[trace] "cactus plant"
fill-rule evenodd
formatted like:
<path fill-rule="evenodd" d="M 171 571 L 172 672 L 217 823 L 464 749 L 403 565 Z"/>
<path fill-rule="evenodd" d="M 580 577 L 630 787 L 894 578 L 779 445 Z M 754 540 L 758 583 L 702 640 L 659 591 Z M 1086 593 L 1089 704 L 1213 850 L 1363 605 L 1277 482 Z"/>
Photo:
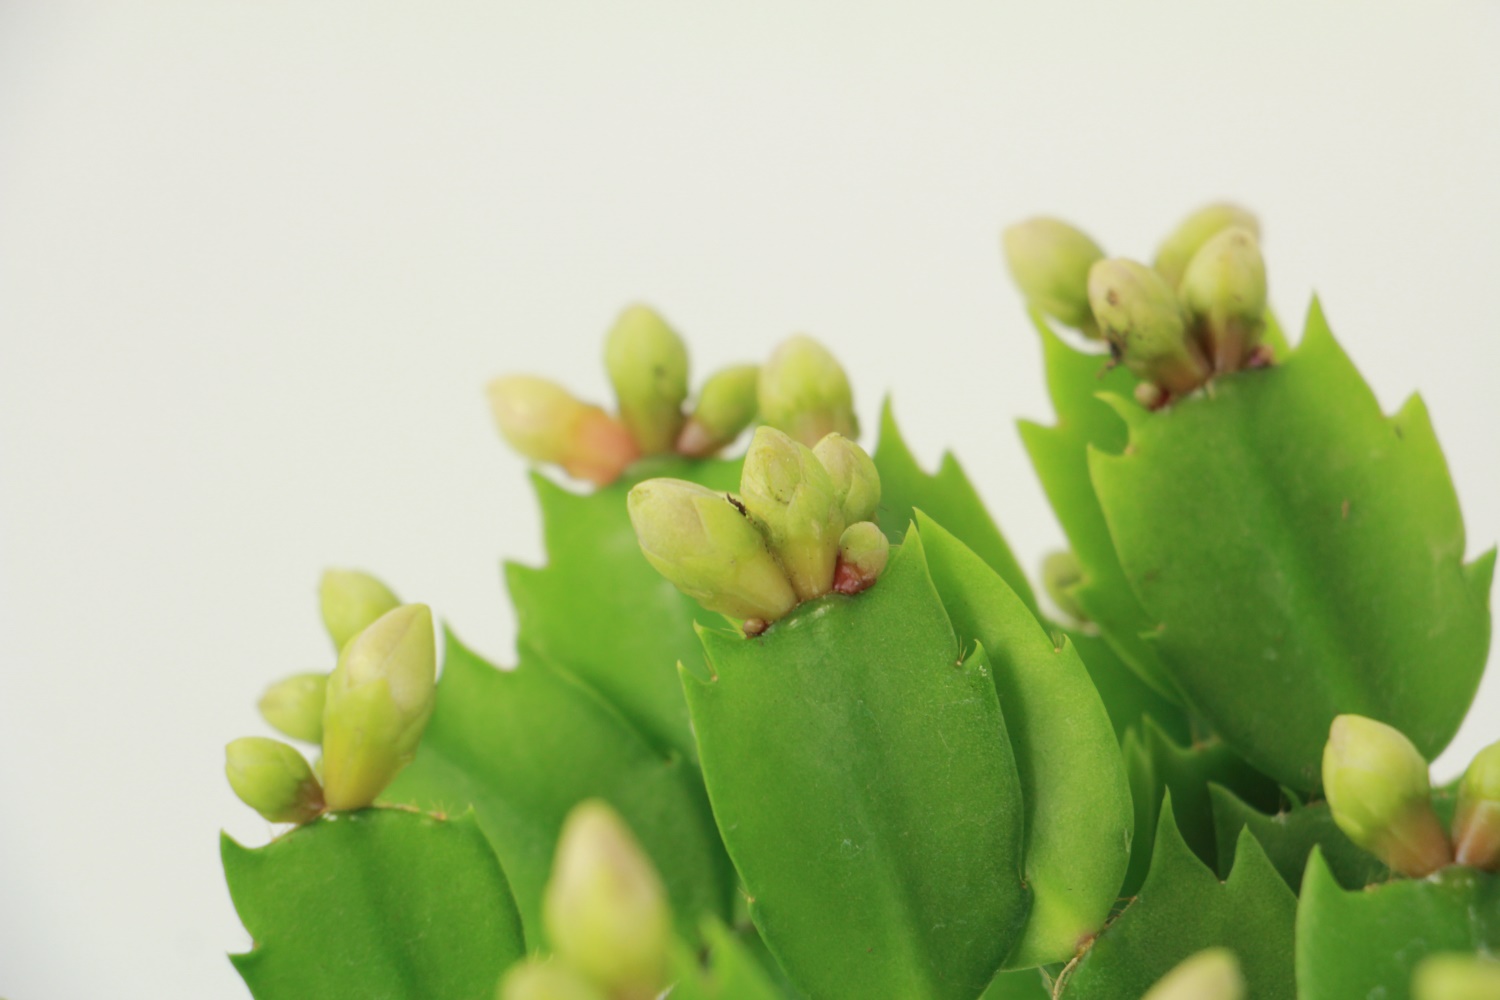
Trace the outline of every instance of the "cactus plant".
<path fill-rule="evenodd" d="M 269 725 L 322 751 L 314 765 L 287 743 L 251 736 L 228 745 L 226 774 L 240 798 L 286 831 L 256 850 L 223 841 L 225 877 L 255 948 L 234 958 L 253 996 L 537 1000 L 913 998 L 917 1000 L 1150 998 L 1462 998 L 1494 995 L 1500 926 L 1500 743 L 1481 753 L 1457 785 L 1433 789 L 1427 769 L 1467 714 L 1488 654 L 1493 551 L 1469 562 L 1454 490 L 1420 399 L 1385 417 L 1314 303 L 1295 349 L 1268 308 L 1258 220 L 1223 203 L 1192 213 L 1146 264 L 1111 255 L 1075 226 L 1041 217 L 1006 230 L 1003 250 L 1039 332 L 1057 424 L 1022 423 L 1020 433 L 1070 545 L 1042 567 L 1045 606 L 955 457 L 928 473 L 904 441 L 887 399 L 872 449 L 859 445 L 853 388 L 834 355 L 805 334 L 693 385 L 686 341 L 651 308 L 630 306 L 606 337 L 605 364 L 618 400 L 613 412 L 538 376 L 505 375 L 488 388 L 500 434 L 525 456 L 589 485 L 532 474 L 545 522 L 546 565 L 505 567 L 519 625 L 515 667 L 495 668 L 369 573 L 330 570 L 319 591 L 336 661 L 272 685 L 260 702 Z M 754 426 L 746 454 L 723 457 Z"/>

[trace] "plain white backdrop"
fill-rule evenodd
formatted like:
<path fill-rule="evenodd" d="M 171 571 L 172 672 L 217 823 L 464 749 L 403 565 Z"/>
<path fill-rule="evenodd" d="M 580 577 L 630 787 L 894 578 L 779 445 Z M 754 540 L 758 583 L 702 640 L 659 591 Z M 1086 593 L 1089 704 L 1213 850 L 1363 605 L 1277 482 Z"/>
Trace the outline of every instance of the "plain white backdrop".
<path fill-rule="evenodd" d="M 759 358 L 784 334 L 811 331 L 845 359 L 868 427 L 887 390 L 923 458 L 955 448 L 1028 567 L 1061 540 L 1013 429 L 1017 416 L 1049 419 L 1035 339 L 998 261 L 1001 224 L 1041 211 L 1075 218 L 1115 252 L 1145 255 L 1185 210 L 1230 195 L 1262 213 L 1275 306 L 1295 329 L 1316 287 L 1336 330 L 1389 409 L 1420 388 L 1446 448 L 1466 514 L 1472 555 L 1500 538 L 1500 316 L 1500 3 L 924 3 L 491 2 L 0 0 L 0 995 L 13 999 L 245 997 L 224 953 L 246 946 L 217 866 L 218 830 L 258 844 L 271 830 L 232 797 L 222 777 L 222 744 L 264 729 L 252 707 L 263 685 L 285 673 L 331 666 L 313 591 L 324 565 L 371 567 L 408 598 L 429 601 L 474 645 L 506 659 L 513 635 L 498 560 L 538 560 L 537 518 L 519 462 L 494 437 L 480 389 L 500 371 L 543 372 L 603 400 L 599 339 L 618 308 L 636 298 L 657 304 L 691 340 L 698 369 Z M 1493 676 L 1439 773 L 1450 776 L 1500 731 L 1500 676 Z"/>

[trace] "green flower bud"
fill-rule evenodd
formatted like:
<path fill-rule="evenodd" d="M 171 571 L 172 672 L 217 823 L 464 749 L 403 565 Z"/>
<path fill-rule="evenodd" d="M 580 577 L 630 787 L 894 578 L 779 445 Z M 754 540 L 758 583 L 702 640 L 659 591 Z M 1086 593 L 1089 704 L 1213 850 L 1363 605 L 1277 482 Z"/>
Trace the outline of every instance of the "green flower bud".
<path fill-rule="evenodd" d="M 677 440 L 676 451 L 694 457 L 707 457 L 732 442 L 755 419 L 760 367 L 755 365 L 741 365 L 727 368 L 715 373 L 702 386 L 694 409 Z"/>
<path fill-rule="evenodd" d="M 1388 725 L 1357 715 L 1340 715 L 1334 720 L 1323 757 L 1322 774 L 1325 791 L 1334 821 L 1353 842 L 1387 863 L 1394 871 L 1413 877 L 1422 877 L 1453 862 L 1447 837 L 1432 807 L 1427 762 L 1403 734 Z"/>
<path fill-rule="evenodd" d="M 307 761 L 296 749 L 279 741 L 263 737 L 245 737 L 232 742 L 226 746 L 226 776 L 236 796 L 272 823 L 305 823 L 319 816 L 324 810 L 323 792 Z"/>
<path fill-rule="evenodd" d="M 813 449 L 814 454 L 828 472 L 833 485 L 835 500 L 842 512 L 845 525 L 874 519 L 881 496 L 880 477 L 872 458 L 855 442 L 836 433 L 827 435 Z"/>
<path fill-rule="evenodd" d="M 886 535 L 871 521 L 862 521 L 848 526 L 841 535 L 833 589 L 840 593 L 850 595 L 858 593 L 874 585 L 888 563 L 890 545 Z"/>
<path fill-rule="evenodd" d="M 1005 257 L 1013 279 L 1028 302 L 1043 313 L 1094 338 L 1100 336 L 1089 304 L 1088 281 L 1091 266 L 1104 257 L 1104 252 L 1087 234 L 1067 223 L 1051 217 L 1035 217 L 1006 228 L 1002 238 Z"/>
<path fill-rule="evenodd" d="M 1176 295 L 1157 273 L 1136 262 L 1117 257 L 1095 263 L 1089 274 L 1089 297 L 1096 320 L 1120 361 L 1139 377 L 1176 393 L 1190 392 L 1205 381 L 1211 372 L 1196 346 L 1188 336 L 1186 317 Z"/>
<path fill-rule="evenodd" d="M 1076 622 L 1088 622 L 1088 618 L 1071 591 L 1083 581 L 1083 568 L 1076 555 L 1070 551 L 1057 551 L 1045 556 L 1042 567 L 1042 577 L 1044 588 L 1050 599 L 1059 612 Z"/>
<path fill-rule="evenodd" d="M 570 475 L 602 486 L 613 482 L 641 455 L 639 446 L 624 425 L 594 405 L 581 402 L 559 385 L 541 378 L 517 375 L 494 379 L 486 390 L 496 423 L 501 435 L 522 455 L 535 461 L 559 465 Z"/>
<path fill-rule="evenodd" d="M 717 493 L 699 485 L 675 479 L 656 479 L 642 482 L 631 490 L 626 506 L 644 556 L 667 580 L 707 609 L 742 619 L 779 620 L 798 602 L 785 573 L 767 547 L 765 538 L 746 514 L 743 503 L 731 495 Z"/>
<path fill-rule="evenodd" d="M 605 364 L 619 403 L 621 418 L 643 454 L 657 454 L 672 451 L 683 424 L 682 406 L 688 395 L 688 354 L 681 337 L 654 311 L 646 306 L 634 305 L 623 311 L 607 336 L 605 348 Z"/>
<path fill-rule="evenodd" d="M 1246 986 L 1234 953 L 1226 948 L 1216 947 L 1203 950 L 1183 961 L 1151 988 L 1142 1000 L 1242 1000 L 1246 995 Z"/>
<path fill-rule="evenodd" d="M 1179 286 L 1191 260 L 1208 240 L 1223 230 L 1234 226 L 1247 230 L 1258 240 L 1260 236 L 1259 223 L 1255 216 L 1246 210 L 1230 203 L 1215 203 L 1204 207 L 1189 215 L 1160 246 L 1155 259 L 1154 268 L 1174 290 Z"/>
<path fill-rule="evenodd" d="M 648 1000 L 658 995 L 666 983 L 668 951 L 671 939 L 671 917 L 660 877 L 622 820 L 603 801 L 589 800 L 576 806 L 565 821 L 543 899 L 543 924 L 556 956 L 618 1000 Z"/>
<path fill-rule="evenodd" d="M 317 745 L 322 742 L 322 718 L 324 709 L 328 675 L 321 673 L 307 673 L 290 676 L 271 686 L 260 699 L 258 707 L 262 715 L 270 725 L 289 737 Z"/>
<path fill-rule="evenodd" d="M 846 374 L 832 354 L 818 342 L 804 335 L 796 335 L 782 342 L 773 352 L 761 373 L 758 389 L 759 411 L 763 422 L 786 433 L 809 448 L 831 432 L 852 438 L 858 437 L 858 426 L 852 403 L 852 391 Z"/>
<path fill-rule="evenodd" d="M 345 647 L 328 682 L 323 722 L 322 767 L 328 809 L 338 811 L 360 809 L 370 805 L 414 755 L 435 703 L 436 654 L 431 610 L 423 604 L 400 605 L 369 626 Z"/>
<path fill-rule="evenodd" d="M 839 538 L 845 526 L 831 476 L 811 450 L 775 428 L 763 425 L 756 431 L 744 461 L 740 491 L 748 513 L 760 527 L 800 600 L 807 600 L 827 594 L 833 585 Z"/>
<path fill-rule="evenodd" d="M 1495 743 L 1482 750 L 1471 763 L 1460 782 L 1453 828 L 1456 860 L 1461 864 L 1492 871 L 1500 871 L 1500 743 Z"/>
<path fill-rule="evenodd" d="M 1223 230 L 1208 240 L 1190 262 L 1180 286 L 1180 295 L 1197 329 L 1206 354 L 1212 359 L 1215 369 L 1222 372 L 1239 370 L 1264 334 L 1267 291 L 1265 263 L 1255 236 L 1247 229 L 1235 226 Z"/>
<path fill-rule="evenodd" d="M 511 967 L 504 977 L 495 1000 L 607 1000 L 606 996 L 584 978 L 565 965 L 558 962 L 531 958 Z"/>
<path fill-rule="evenodd" d="M 1500 963 L 1493 956 L 1465 953 L 1439 953 L 1427 957 L 1418 964 L 1412 982 L 1412 1000 L 1497 1000 L 1500 996 Z"/>
<path fill-rule="evenodd" d="M 372 575 L 358 570 L 329 569 L 323 574 L 319 586 L 320 609 L 324 624 L 337 649 L 341 650 L 353 637 L 381 616 L 399 605 L 399 599 L 385 584 Z"/>

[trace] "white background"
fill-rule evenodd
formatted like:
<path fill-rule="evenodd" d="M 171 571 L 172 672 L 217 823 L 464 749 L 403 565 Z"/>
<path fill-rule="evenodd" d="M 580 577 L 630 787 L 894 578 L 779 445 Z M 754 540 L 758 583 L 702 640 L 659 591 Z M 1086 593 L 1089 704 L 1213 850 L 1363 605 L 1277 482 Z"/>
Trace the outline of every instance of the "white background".
<path fill-rule="evenodd" d="M 1475 553 L 1499 537 L 1500 319 L 1500 4 L 930 3 L 461 3 L 0 1 L 0 995 L 13 999 L 245 996 L 223 953 L 246 945 L 221 883 L 217 830 L 261 843 L 271 831 L 232 797 L 222 777 L 222 744 L 262 729 L 252 704 L 270 679 L 331 664 L 312 589 L 325 564 L 372 567 L 408 598 L 429 601 L 478 647 L 504 658 L 512 636 L 497 560 L 538 558 L 537 519 L 519 462 L 493 436 L 480 386 L 500 371 L 542 372 L 603 399 L 598 340 L 619 307 L 637 297 L 655 303 L 691 338 L 699 368 L 760 357 L 786 333 L 812 331 L 847 361 L 868 427 L 887 389 L 921 455 L 957 449 L 1028 567 L 1061 539 L 1013 430 L 1018 415 L 1048 419 L 1036 343 L 998 261 L 1000 225 L 1041 210 L 1079 220 L 1114 252 L 1146 255 L 1179 215 L 1210 197 L 1235 196 L 1262 213 L 1276 307 L 1296 327 L 1316 286 L 1339 333 L 1389 409 L 1420 387 L 1452 463 Z M 1439 773 L 1451 776 L 1500 726 L 1500 679 L 1494 678 Z"/>

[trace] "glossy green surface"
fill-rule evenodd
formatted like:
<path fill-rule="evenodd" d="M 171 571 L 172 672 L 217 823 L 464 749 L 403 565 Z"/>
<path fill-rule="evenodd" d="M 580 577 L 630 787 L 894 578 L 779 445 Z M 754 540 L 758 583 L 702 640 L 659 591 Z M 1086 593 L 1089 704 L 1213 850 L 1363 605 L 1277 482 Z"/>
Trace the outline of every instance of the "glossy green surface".
<path fill-rule="evenodd" d="M 227 882 L 236 910 L 255 943 L 253 951 L 231 957 L 256 1000 L 490 1000 L 500 972 L 526 953 L 520 920 L 501 868 L 472 815 L 446 820 L 403 810 L 375 809 L 332 815 L 289 832 L 261 849 L 246 849 L 225 836 L 220 844 Z"/>
<path fill-rule="evenodd" d="M 1296 899 L 1254 839 L 1246 833 L 1239 839 L 1232 873 L 1224 883 L 1196 857 L 1176 830 L 1170 798 L 1163 806 L 1150 874 L 1136 897 L 1076 962 L 1063 972 L 1059 1000 L 1119 1000 L 1139 997 L 1180 961 L 1208 947 L 1225 946 L 1234 952 L 1248 985 L 1248 996 L 1257 1000 L 1295 1000 L 1293 952 Z"/>
<path fill-rule="evenodd" d="M 1500 947 L 1500 876 L 1454 866 L 1421 880 L 1398 880 L 1355 892 L 1342 889 L 1320 852 L 1314 852 L 1308 864 L 1297 914 L 1297 982 L 1300 1000 L 1346 1000 L 1375 996 L 1385 1000 L 1407 1000 L 1412 972 L 1423 957 L 1441 952 L 1493 952 Z"/>
<path fill-rule="evenodd" d="M 548 563 L 540 569 L 507 563 L 505 576 L 518 619 L 518 649 L 535 651 L 587 683 L 615 706 L 657 746 L 675 749 L 691 761 L 697 757 L 676 672 L 677 662 L 700 656 L 693 628 L 695 622 L 719 625 L 723 617 L 702 609 L 654 570 L 643 557 L 628 517 L 625 497 L 637 481 L 658 476 L 685 479 L 719 490 L 738 491 L 740 462 L 657 458 L 636 463 L 622 481 L 589 494 L 573 494 L 541 475 L 532 475 L 542 514 Z"/>
<path fill-rule="evenodd" d="M 834 595 L 810 602 L 754 640 L 726 630 L 701 631 L 712 679 L 683 674 L 715 817 L 747 891 L 751 915 L 791 980 L 810 998 L 974 998 L 981 993 L 1019 937 L 1029 902 L 1022 880 L 1023 812 L 1019 782 L 985 653 L 961 648 L 928 573 L 920 538 L 910 532 L 879 583 L 854 598 Z"/>
<path fill-rule="evenodd" d="M 678 946 L 672 957 L 672 973 L 675 984 L 670 993 L 671 1000 L 786 1000 L 788 995 L 777 987 L 760 965 L 749 947 L 720 923 L 712 920 L 704 927 L 702 936 L 707 952 L 702 960 L 694 949 Z"/>
<path fill-rule="evenodd" d="M 1319 788 L 1321 751 L 1334 715 L 1352 712 L 1385 721 L 1404 731 L 1429 759 L 1446 747 L 1472 701 L 1485 661 L 1490 631 L 1488 600 L 1494 553 L 1464 566 L 1464 528 L 1446 466 L 1421 401 L 1415 397 L 1389 419 L 1334 339 L 1315 304 L 1301 343 L 1282 365 L 1218 379 L 1212 390 L 1149 415 L 1132 402 L 1116 400 L 1116 409 L 1129 425 L 1129 445 L 1117 454 L 1098 444 L 1089 454 L 1092 479 L 1125 573 L 1156 627 L 1153 641 L 1179 690 L 1221 737 L 1264 772 L 1302 792 Z"/>
<path fill-rule="evenodd" d="M 1008 545 L 956 458 L 950 453 L 944 453 L 935 474 L 924 472 L 902 437 L 896 423 L 891 402 L 888 398 L 882 409 L 879 438 L 873 457 L 881 477 L 882 495 L 876 521 L 895 545 L 914 521 L 914 511 L 921 510 L 949 530 L 984 561 L 1007 583 L 1034 615 L 1038 611 L 1034 591 Z"/>
<path fill-rule="evenodd" d="M 1081 660 L 1070 644 L 1058 645 L 999 576 L 949 532 L 919 511 L 916 523 L 932 578 L 962 649 L 980 644 L 988 656 L 1017 767 L 1025 816 L 1025 879 L 1033 898 L 1024 935 L 1006 966 L 1021 969 L 1070 959 L 1083 941 L 1103 926 L 1115 901 L 1128 864 L 1132 829 L 1131 795 L 1122 757 L 1108 716 Z"/>
<path fill-rule="evenodd" d="M 1352 843 L 1334 823 L 1326 802 L 1304 804 L 1292 803 L 1286 808 L 1269 814 L 1249 805 L 1231 791 L 1219 785 L 1210 785 L 1214 825 L 1217 837 L 1220 873 L 1224 873 L 1241 830 L 1248 829 L 1265 850 L 1272 863 L 1294 891 L 1298 891 L 1312 849 L 1319 848 L 1338 881 L 1345 888 L 1356 889 L 1390 876 L 1384 864 Z"/>
<path fill-rule="evenodd" d="M 498 671 L 449 635 L 435 710 L 416 757 L 386 793 L 385 800 L 452 812 L 472 806 L 511 880 L 531 940 L 540 941 L 540 902 L 563 820 L 574 805 L 587 798 L 603 798 L 624 818 L 663 876 L 682 935 L 691 939 L 702 915 L 728 916 L 734 875 L 720 843 L 696 769 L 681 758 L 656 749 L 588 687 L 533 653 L 515 670 Z"/>

